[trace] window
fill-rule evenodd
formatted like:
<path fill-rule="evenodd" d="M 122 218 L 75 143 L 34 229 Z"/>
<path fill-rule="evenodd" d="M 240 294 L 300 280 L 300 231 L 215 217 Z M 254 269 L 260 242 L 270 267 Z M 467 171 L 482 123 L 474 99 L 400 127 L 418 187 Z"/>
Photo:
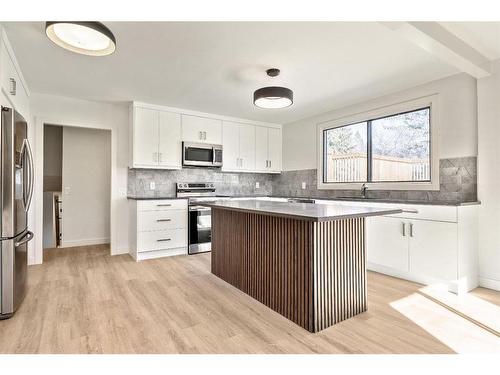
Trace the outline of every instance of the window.
<path fill-rule="evenodd" d="M 431 129 L 430 125 L 431 111 L 429 106 L 419 109 L 372 119 L 356 123 L 323 129 L 323 183 L 344 183 L 367 182 L 372 183 L 407 182 L 411 183 L 420 182 L 431 182 Z"/>

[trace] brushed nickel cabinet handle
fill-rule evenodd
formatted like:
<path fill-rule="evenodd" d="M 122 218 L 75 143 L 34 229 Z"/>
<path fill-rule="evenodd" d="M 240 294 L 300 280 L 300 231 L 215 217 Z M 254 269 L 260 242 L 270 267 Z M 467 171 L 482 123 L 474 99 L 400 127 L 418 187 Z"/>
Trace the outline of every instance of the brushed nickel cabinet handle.
<path fill-rule="evenodd" d="M 157 222 L 169 222 L 172 220 L 170 219 L 157 219 Z"/>
<path fill-rule="evenodd" d="M 405 238 L 406 234 L 406 223 L 402 222 L 402 234 Z"/>
<path fill-rule="evenodd" d="M 169 238 L 164 238 L 166 239 L 158 239 L 157 242 L 164 242 L 172 240 Z"/>
<path fill-rule="evenodd" d="M 157 207 L 169 207 L 173 205 L 170 204 L 157 204 Z"/>
<path fill-rule="evenodd" d="M 403 209 L 402 212 L 405 213 L 410 213 L 417 214 L 420 212 L 416 209 Z"/>
<path fill-rule="evenodd" d="M 413 229 L 413 223 L 410 223 L 410 237 L 413 237 L 414 236 Z"/>

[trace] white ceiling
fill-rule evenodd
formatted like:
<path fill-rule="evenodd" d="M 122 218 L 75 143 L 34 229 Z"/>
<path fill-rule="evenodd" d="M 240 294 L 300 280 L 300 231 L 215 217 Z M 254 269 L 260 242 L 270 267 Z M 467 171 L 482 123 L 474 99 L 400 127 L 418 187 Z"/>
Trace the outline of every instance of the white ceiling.
<path fill-rule="evenodd" d="M 384 26 L 374 22 L 351 23 L 333 22 L 314 23 L 308 22 L 265 23 L 181 22 L 105 22 L 117 38 L 117 53 L 107 57 L 91 57 L 79 55 L 60 49 L 46 38 L 43 22 L 9 22 L 4 25 L 31 91 L 86 99 L 110 101 L 127 101 L 134 100 L 269 122 L 286 123 L 331 110 L 353 102 L 393 92 L 457 73 L 457 69 L 400 37 Z M 254 108 L 252 101 L 253 90 L 266 85 L 285 85 L 294 91 L 294 106 L 285 109 L 269 110 Z M 461 32 L 469 35 L 482 34 L 484 25 L 475 26 L 471 24 Z M 283 72 L 277 79 L 266 77 L 265 69 L 276 66 Z M 488 52 L 490 57 L 500 56 L 500 45 Z M 499 40 L 493 37 L 483 43 L 487 46 Z"/>

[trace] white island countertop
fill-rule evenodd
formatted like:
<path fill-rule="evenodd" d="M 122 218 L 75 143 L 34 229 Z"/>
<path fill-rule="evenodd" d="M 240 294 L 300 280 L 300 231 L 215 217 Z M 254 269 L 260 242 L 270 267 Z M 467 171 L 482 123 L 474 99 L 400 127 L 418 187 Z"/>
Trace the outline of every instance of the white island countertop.
<path fill-rule="evenodd" d="M 244 200 L 221 200 L 209 202 L 201 202 L 197 204 L 217 209 L 233 210 L 234 211 L 256 213 L 265 215 L 321 222 L 342 219 L 384 215 L 402 213 L 402 209 L 396 209 L 373 207 L 352 207 L 333 203 L 331 204 L 297 203 L 269 201 L 265 201 L 254 199 L 248 199 Z"/>

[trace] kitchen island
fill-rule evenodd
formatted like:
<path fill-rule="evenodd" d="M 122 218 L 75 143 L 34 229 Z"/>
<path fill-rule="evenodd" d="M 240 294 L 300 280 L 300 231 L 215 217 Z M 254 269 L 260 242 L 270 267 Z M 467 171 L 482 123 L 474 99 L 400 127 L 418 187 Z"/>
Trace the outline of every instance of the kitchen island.
<path fill-rule="evenodd" d="M 398 213 L 400 209 L 392 209 L 342 206 L 333 204 L 288 203 L 249 199 L 236 201 L 226 200 L 202 204 L 212 208 L 212 237 L 211 272 L 215 275 L 311 332 L 316 332 L 367 310 L 365 232 L 365 217 Z"/>

